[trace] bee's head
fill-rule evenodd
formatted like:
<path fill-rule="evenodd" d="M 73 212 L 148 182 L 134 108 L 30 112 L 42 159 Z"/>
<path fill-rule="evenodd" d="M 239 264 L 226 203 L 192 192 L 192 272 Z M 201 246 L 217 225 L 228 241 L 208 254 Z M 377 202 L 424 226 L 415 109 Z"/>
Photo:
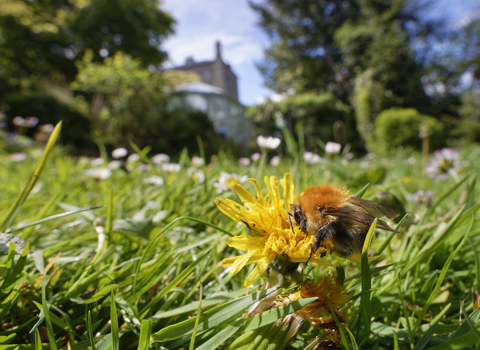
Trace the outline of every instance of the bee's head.
<path fill-rule="evenodd" d="M 292 223 L 292 218 L 293 220 L 293 224 L 294 224 L 298 225 L 303 232 L 307 232 L 306 231 L 307 220 L 301 208 L 298 204 L 292 204 L 291 203 L 290 208 L 289 217 L 291 225 Z"/>

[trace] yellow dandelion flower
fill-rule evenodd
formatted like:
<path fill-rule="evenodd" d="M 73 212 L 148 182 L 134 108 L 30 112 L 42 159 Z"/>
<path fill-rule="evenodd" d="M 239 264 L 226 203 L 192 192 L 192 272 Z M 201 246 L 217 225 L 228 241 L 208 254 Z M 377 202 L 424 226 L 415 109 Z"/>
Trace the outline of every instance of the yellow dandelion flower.
<path fill-rule="evenodd" d="M 260 276 L 271 262 L 278 256 L 288 257 L 291 262 L 308 262 L 314 237 L 301 231 L 298 226 L 291 227 L 288 217 L 290 206 L 294 201 L 296 197 L 292 174 L 286 173 L 280 183 L 276 177 L 265 177 L 265 182 L 268 192 L 267 196 L 263 195 L 257 182 L 253 179 L 246 180 L 255 184 L 257 192 L 255 197 L 239 184 L 232 181 L 229 185 L 238 195 L 243 205 L 229 199 L 223 199 L 217 198 L 215 202 L 218 208 L 226 215 L 236 221 L 246 224 L 252 231 L 251 235 L 244 235 L 230 238 L 228 245 L 247 252 L 246 254 L 222 260 L 222 266 L 231 268 L 230 273 L 233 275 L 239 272 L 247 264 L 257 264 L 245 281 L 245 286 L 251 286 Z M 320 254 L 326 251 L 322 246 L 312 257 L 309 261 L 331 266 L 330 263 L 320 258 Z M 283 191 L 283 198 L 280 192 L 281 186 Z"/>
<path fill-rule="evenodd" d="M 346 319 L 339 311 L 341 306 L 349 300 L 352 296 L 342 293 L 342 287 L 334 273 L 325 274 L 319 282 L 312 280 L 306 282 L 295 292 L 287 296 L 282 296 L 275 303 L 275 308 L 297 300 L 312 297 L 317 297 L 317 300 L 309 304 L 296 312 L 295 315 L 308 322 L 318 329 L 330 329 L 337 328 L 333 317 L 330 310 L 335 310 L 336 315 L 340 322 L 345 323 Z"/>

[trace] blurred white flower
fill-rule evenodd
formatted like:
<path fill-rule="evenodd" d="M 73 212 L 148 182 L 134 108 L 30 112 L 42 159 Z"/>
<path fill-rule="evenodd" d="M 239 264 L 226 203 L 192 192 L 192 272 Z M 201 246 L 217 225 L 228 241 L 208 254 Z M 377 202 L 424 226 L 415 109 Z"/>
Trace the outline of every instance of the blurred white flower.
<path fill-rule="evenodd" d="M 129 156 L 128 157 L 126 161 L 128 163 L 132 163 L 137 161 L 141 158 L 140 157 L 137 153 L 134 153 Z"/>
<path fill-rule="evenodd" d="M 38 124 L 39 120 L 37 117 L 27 117 L 25 120 L 25 125 L 30 128 L 32 128 L 36 126 Z"/>
<path fill-rule="evenodd" d="M 362 168 L 365 169 L 365 168 L 369 168 L 370 165 L 368 161 L 361 161 L 359 165 L 361 169 Z"/>
<path fill-rule="evenodd" d="M 111 154 L 114 159 L 118 159 L 126 157 L 128 153 L 128 151 L 127 149 L 122 147 L 123 148 L 117 148 L 113 150 Z"/>
<path fill-rule="evenodd" d="M 196 170 L 191 174 L 191 178 L 197 183 L 203 183 L 204 179 L 205 181 L 205 176 L 204 172 L 200 170 Z"/>
<path fill-rule="evenodd" d="M 350 152 L 346 154 L 345 157 L 347 160 L 350 160 L 354 158 L 354 154 Z"/>
<path fill-rule="evenodd" d="M 167 154 L 161 153 L 152 157 L 151 160 L 155 165 L 160 165 L 169 163 L 170 159 L 170 158 Z"/>
<path fill-rule="evenodd" d="M 326 146 L 325 147 L 325 152 L 328 154 L 332 155 L 339 154 L 341 149 L 341 144 L 333 142 L 327 142 Z"/>
<path fill-rule="evenodd" d="M 270 136 L 269 137 L 265 137 L 260 135 L 260 136 L 257 137 L 257 142 L 258 146 L 262 149 L 275 149 L 280 145 L 281 141 L 279 138 L 275 138 Z"/>
<path fill-rule="evenodd" d="M 152 168 L 153 167 L 149 164 L 141 163 L 138 165 L 138 170 L 141 172 L 145 172 L 151 170 Z"/>
<path fill-rule="evenodd" d="M 444 181 L 450 175 L 457 177 L 454 169 L 458 168 L 459 164 L 460 157 L 458 151 L 451 148 L 443 148 L 434 152 L 434 157 L 431 157 L 428 165 L 425 170 L 428 176 L 433 180 L 440 178 Z"/>
<path fill-rule="evenodd" d="M 164 182 L 163 178 L 159 176 L 153 175 L 154 176 L 147 177 L 143 179 L 143 183 L 149 185 L 153 185 L 158 187 L 163 185 L 164 183 Z"/>
<path fill-rule="evenodd" d="M 27 154 L 23 152 L 16 152 L 18 153 L 13 153 L 8 156 L 8 159 L 12 162 L 21 162 L 27 159 Z"/>
<path fill-rule="evenodd" d="M 90 163 L 90 158 L 89 158 L 85 156 L 80 156 L 77 161 L 77 164 L 80 165 L 86 165 Z"/>
<path fill-rule="evenodd" d="M 319 155 L 312 152 L 304 152 L 303 156 L 305 161 L 309 164 L 311 165 L 319 163 L 320 159 L 320 157 Z"/>
<path fill-rule="evenodd" d="M 368 160 L 370 159 L 374 159 L 376 157 L 375 153 L 369 152 L 371 153 L 368 153 L 363 157 Z"/>
<path fill-rule="evenodd" d="M 407 160 L 408 163 L 413 165 L 414 164 L 416 163 L 416 158 L 414 157 L 409 157 Z"/>
<path fill-rule="evenodd" d="M 252 154 L 251 157 L 252 160 L 255 161 L 259 160 L 261 156 L 261 154 L 257 152 L 257 153 Z"/>
<path fill-rule="evenodd" d="M 12 121 L 15 126 L 25 126 L 26 124 L 25 125 L 25 120 L 24 118 L 20 116 L 15 116 L 17 117 L 14 117 Z"/>
<path fill-rule="evenodd" d="M 278 156 L 274 156 L 270 161 L 270 163 L 271 165 L 277 167 L 280 162 L 281 158 Z"/>
<path fill-rule="evenodd" d="M 251 162 L 250 158 L 242 157 L 239 160 L 239 164 L 244 165 L 242 166 L 247 166 L 251 164 Z"/>
<path fill-rule="evenodd" d="M 415 193 L 407 193 L 406 196 L 408 200 L 416 204 L 425 204 L 429 206 L 431 203 L 431 199 L 434 195 L 434 192 L 431 190 L 426 191 L 426 192 L 423 190 L 419 190 Z"/>
<path fill-rule="evenodd" d="M 118 160 L 114 160 L 110 162 L 109 161 L 108 168 L 112 170 L 120 168 L 122 166 L 122 162 Z"/>
<path fill-rule="evenodd" d="M 103 164 L 104 163 L 104 159 L 100 157 L 98 158 L 93 159 L 90 161 L 90 165 L 94 167 L 97 167 Z"/>
<path fill-rule="evenodd" d="M 97 180 L 104 180 L 111 176 L 112 173 L 110 169 L 106 168 L 96 168 L 92 169 L 89 169 L 85 171 L 85 174 Z"/>
<path fill-rule="evenodd" d="M 172 163 L 165 163 L 167 164 L 162 164 L 162 166 L 161 167 L 164 172 L 169 173 L 176 172 L 180 171 L 181 167 L 180 164 Z"/>
<path fill-rule="evenodd" d="M 222 171 L 220 176 L 218 180 L 218 182 L 214 183 L 214 187 L 216 187 L 216 188 L 217 193 L 221 193 L 229 190 L 233 187 L 232 186 L 236 184 L 245 182 L 248 178 L 248 176 L 246 175 L 240 177 L 236 174 L 230 174 L 226 172 Z"/>
<path fill-rule="evenodd" d="M 202 166 L 204 163 L 204 159 L 200 157 L 194 156 L 193 158 L 192 156 L 191 162 L 193 166 L 198 167 Z"/>
<path fill-rule="evenodd" d="M 53 131 L 54 130 L 54 126 L 51 124 L 44 124 L 39 126 L 39 131 L 43 133 L 49 133 Z"/>

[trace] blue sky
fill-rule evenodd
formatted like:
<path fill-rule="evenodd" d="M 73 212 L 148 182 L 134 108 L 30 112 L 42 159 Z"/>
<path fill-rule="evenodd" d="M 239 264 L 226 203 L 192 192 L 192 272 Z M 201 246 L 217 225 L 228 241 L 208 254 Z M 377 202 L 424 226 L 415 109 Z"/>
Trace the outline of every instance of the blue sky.
<path fill-rule="evenodd" d="M 263 97 L 270 97 L 275 93 L 265 87 L 263 79 L 255 65 L 263 60 L 265 49 L 269 47 L 270 41 L 266 35 L 256 24 L 258 20 L 256 13 L 250 8 L 247 0 L 163 0 L 162 9 L 170 13 L 177 22 L 174 28 L 176 33 L 168 38 L 162 46 L 169 54 L 169 60 L 164 66 L 169 67 L 183 65 L 188 56 L 193 56 L 196 61 L 211 60 L 215 59 L 215 41 L 220 40 L 222 44 L 222 57 L 232 68 L 238 79 L 239 99 L 242 104 L 249 106 L 254 104 Z M 480 13 L 479 0 L 436 0 L 429 16 L 447 18 L 453 29 L 457 29 L 466 24 Z"/>

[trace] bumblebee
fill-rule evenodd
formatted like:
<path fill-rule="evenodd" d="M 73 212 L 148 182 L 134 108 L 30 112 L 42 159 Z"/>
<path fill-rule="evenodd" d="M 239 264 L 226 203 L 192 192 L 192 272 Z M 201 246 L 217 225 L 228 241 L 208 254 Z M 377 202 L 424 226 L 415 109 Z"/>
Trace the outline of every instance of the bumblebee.
<path fill-rule="evenodd" d="M 313 233 L 314 238 L 309 259 L 325 242 L 330 241 L 333 246 L 330 252 L 341 257 L 346 258 L 360 254 L 368 231 L 375 218 L 378 218 L 376 228 L 392 232 L 399 232 L 389 227 L 390 226 L 379 218 L 386 217 L 393 220 L 398 214 L 389 207 L 380 203 L 351 196 L 348 191 L 334 185 L 318 185 L 307 189 L 299 195 L 295 204 L 291 204 L 288 214 L 291 226 L 296 225 L 306 234 Z"/>

